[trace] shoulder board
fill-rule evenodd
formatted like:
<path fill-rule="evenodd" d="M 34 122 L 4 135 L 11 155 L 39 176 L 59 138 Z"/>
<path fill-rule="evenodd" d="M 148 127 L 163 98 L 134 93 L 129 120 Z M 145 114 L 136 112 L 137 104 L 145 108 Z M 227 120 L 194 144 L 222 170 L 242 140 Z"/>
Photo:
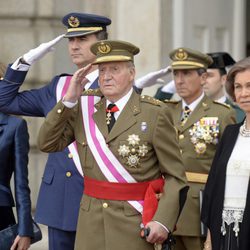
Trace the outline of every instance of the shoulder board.
<path fill-rule="evenodd" d="M 213 103 L 221 105 L 230 109 L 232 107 L 230 105 L 226 103 L 222 103 L 217 101 L 213 101 Z"/>
<path fill-rule="evenodd" d="M 87 96 L 101 96 L 99 97 L 103 96 L 103 95 L 100 89 L 99 88 L 97 89 L 90 89 L 83 91 L 82 95 Z"/>
<path fill-rule="evenodd" d="M 72 74 L 64 73 L 63 73 L 59 75 L 59 77 L 68 76 L 74 76 Z"/>
<path fill-rule="evenodd" d="M 164 103 L 177 104 L 181 101 L 176 100 L 172 100 L 166 99 L 165 98 Z"/>
<path fill-rule="evenodd" d="M 153 104 L 154 105 L 161 106 L 163 102 L 150 96 L 145 95 L 141 95 L 143 96 L 140 96 L 141 101 L 142 101 Z"/>

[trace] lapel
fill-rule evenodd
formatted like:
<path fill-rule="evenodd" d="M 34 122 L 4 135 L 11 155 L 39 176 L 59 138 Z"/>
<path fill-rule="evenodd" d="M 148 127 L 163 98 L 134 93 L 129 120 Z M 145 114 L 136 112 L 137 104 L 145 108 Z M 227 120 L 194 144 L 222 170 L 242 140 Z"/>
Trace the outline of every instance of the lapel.
<path fill-rule="evenodd" d="M 179 125 L 181 121 L 182 107 L 182 102 L 180 101 L 175 105 L 173 115 L 173 121 L 176 127 L 178 128 Z"/>
<path fill-rule="evenodd" d="M 107 143 L 114 139 L 128 129 L 135 124 L 137 120 L 136 121 L 135 115 L 136 115 L 141 112 L 140 111 L 140 96 L 133 91 L 133 92 L 128 102 L 125 106 L 118 118 L 112 129 L 110 133 L 108 133 L 108 130 L 106 122 L 106 100 L 104 97 L 96 106 L 97 111 L 94 113 L 93 118 L 96 123 L 96 124 L 106 140 Z"/>
<path fill-rule="evenodd" d="M 107 99 L 103 98 L 95 105 L 95 107 L 97 111 L 93 114 L 93 118 L 97 126 L 101 133 L 104 137 L 105 138 L 107 138 L 108 134 L 108 128 L 106 122 L 106 100 Z"/>
<path fill-rule="evenodd" d="M 207 110 L 210 109 L 211 102 L 212 101 L 205 96 L 204 97 L 197 106 L 192 112 L 184 125 L 181 125 L 180 118 L 176 126 L 179 131 L 182 132 L 191 127 L 195 123 L 201 119 L 201 118 L 206 116 Z M 181 106 L 181 102 L 180 101 L 180 106 Z M 180 111 L 181 109 L 182 107 L 180 107 Z"/>

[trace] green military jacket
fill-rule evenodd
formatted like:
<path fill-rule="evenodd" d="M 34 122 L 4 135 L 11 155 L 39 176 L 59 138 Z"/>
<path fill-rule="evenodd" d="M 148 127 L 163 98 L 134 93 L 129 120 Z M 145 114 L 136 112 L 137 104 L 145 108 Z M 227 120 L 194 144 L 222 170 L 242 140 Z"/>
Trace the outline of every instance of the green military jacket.
<path fill-rule="evenodd" d="M 236 114 L 236 119 L 237 123 L 239 123 L 243 121 L 245 117 L 245 113 L 238 105 L 234 103 L 230 100 L 227 98 L 225 102 L 226 103 L 228 104 L 235 110 Z"/>
<path fill-rule="evenodd" d="M 164 192 L 160 200 L 158 208 L 153 219 L 165 225 L 169 230 L 173 230 L 178 218 L 180 206 L 180 192 L 186 185 L 186 180 L 184 168 L 179 149 L 175 130 L 172 124 L 171 116 L 165 104 L 150 97 L 139 96 L 134 91 L 128 102 L 122 111 L 110 133 L 108 133 L 106 121 L 106 99 L 102 98 L 99 103 L 95 104 L 96 110 L 93 116 L 96 124 L 103 135 L 109 148 L 116 157 L 129 173 L 139 182 L 148 181 L 156 179 L 163 175 L 165 179 Z M 125 250 L 130 249 L 153 250 L 154 246 L 148 243 L 140 237 L 140 231 L 141 215 L 126 201 L 103 200 L 84 195 L 80 206 L 75 249 L 80 250 L 100 249 L 109 250 Z M 76 140 L 79 155 L 84 175 L 97 180 L 106 180 L 90 150 L 87 142 L 82 120 L 82 111 L 79 104 L 76 109 L 68 109 L 60 101 L 48 115 L 40 131 L 38 143 L 41 150 L 47 152 L 53 152 L 62 150 L 73 141 Z M 144 156 L 140 158 L 138 166 L 132 166 L 128 163 L 128 159 L 118 152 L 121 145 L 131 147 L 128 139 L 130 135 L 136 135 L 140 138 L 139 145 L 146 145 L 147 151 Z"/>
<path fill-rule="evenodd" d="M 167 105 L 172 113 L 174 125 L 177 131 L 180 148 L 186 172 L 191 173 L 191 175 L 197 178 L 196 173 L 202 174 L 200 178 L 198 174 L 198 180 L 193 180 L 188 182 L 190 187 L 185 205 L 182 213 L 178 221 L 176 235 L 189 236 L 201 236 L 200 217 L 200 205 L 199 196 L 200 190 L 204 189 L 204 178 L 209 172 L 216 149 L 219 140 L 225 127 L 229 124 L 235 123 L 235 111 L 228 105 L 215 102 L 205 96 L 192 112 L 184 125 L 181 123 L 182 109 L 182 101 L 166 101 Z M 198 139 L 199 136 L 203 136 L 206 140 Z M 218 122 L 218 126 L 214 126 L 210 124 L 216 124 L 216 120 Z"/>

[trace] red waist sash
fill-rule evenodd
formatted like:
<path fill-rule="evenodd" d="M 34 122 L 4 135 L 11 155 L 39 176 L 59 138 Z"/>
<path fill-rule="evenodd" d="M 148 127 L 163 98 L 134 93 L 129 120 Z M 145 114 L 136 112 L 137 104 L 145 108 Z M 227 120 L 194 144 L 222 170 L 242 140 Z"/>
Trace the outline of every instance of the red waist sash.
<path fill-rule="evenodd" d="M 84 178 L 84 194 L 88 195 L 88 196 L 101 199 L 126 201 L 131 200 L 139 200 L 137 201 L 144 200 L 143 211 L 143 223 L 144 225 L 151 220 L 156 210 L 158 205 L 158 201 L 155 194 L 158 193 L 163 193 L 164 179 L 160 178 L 152 181 L 147 182 L 129 183 L 116 183 L 105 181 L 101 181 L 90 178 L 86 176 Z"/>

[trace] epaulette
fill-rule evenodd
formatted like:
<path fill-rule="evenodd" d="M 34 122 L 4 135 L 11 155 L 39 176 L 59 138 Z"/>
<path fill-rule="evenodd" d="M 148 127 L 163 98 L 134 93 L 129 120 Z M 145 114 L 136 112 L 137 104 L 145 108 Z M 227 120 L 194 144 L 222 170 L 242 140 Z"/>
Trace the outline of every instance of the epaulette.
<path fill-rule="evenodd" d="M 168 103 L 173 104 L 177 104 L 181 101 L 176 100 L 172 100 L 166 99 L 162 102 L 166 103 L 170 104 Z"/>
<path fill-rule="evenodd" d="M 141 98 L 140 99 L 145 102 L 153 104 L 157 106 L 161 106 L 163 102 L 150 96 L 145 95 L 141 95 Z"/>
<path fill-rule="evenodd" d="M 222 105 L 223 106 L 228 108 L 229 110 L 231 107 L 229 104 L 216 101 L 213 101 L 213 103 Z"/>
<path fill-rule="evenodd" d="M 92 89 L 84 90 L 82 94 L 82 95 L 87 96 L 101 96 L 99 97 L 103 96 L 102 92 L 101 92 L 100 88 L 96 89 Z"/>

